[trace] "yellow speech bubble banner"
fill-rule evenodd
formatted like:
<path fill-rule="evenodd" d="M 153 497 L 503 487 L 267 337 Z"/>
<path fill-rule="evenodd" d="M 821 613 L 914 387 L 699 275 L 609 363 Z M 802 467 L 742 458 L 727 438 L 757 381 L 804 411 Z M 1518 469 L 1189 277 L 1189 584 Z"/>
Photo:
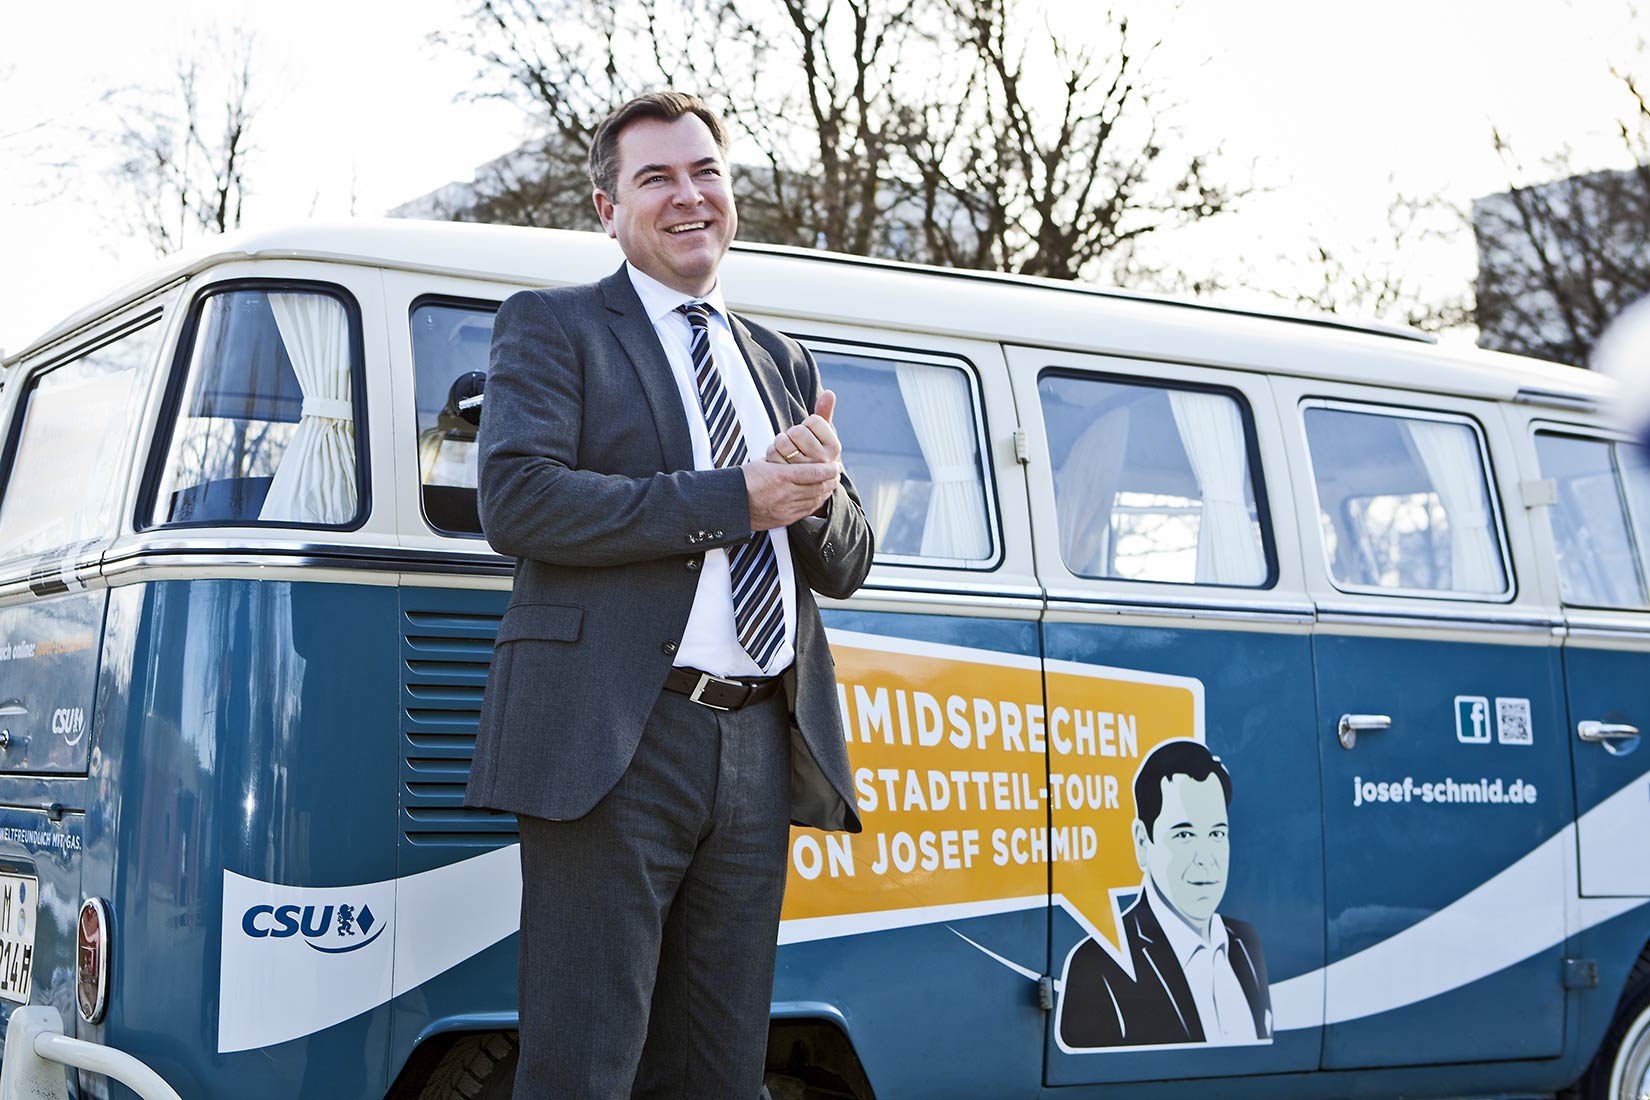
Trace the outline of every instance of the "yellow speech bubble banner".
<path fill-rule="evenodd" d="M 1137 886 L 1141 877 L 1131 840 L 1132 780 L 1143 756 L 1167 739 L 1202 738 L 1203 688 L 1198 680 L 1081 664 L 864 634 L 831 631 L 838 694 L 864 832 L 854 835 L 793 829 L 781 939 L 790 942 L 1046 905 L 1053 893 L 1090 932 L 1117 943 L 1111 891 Z"/>

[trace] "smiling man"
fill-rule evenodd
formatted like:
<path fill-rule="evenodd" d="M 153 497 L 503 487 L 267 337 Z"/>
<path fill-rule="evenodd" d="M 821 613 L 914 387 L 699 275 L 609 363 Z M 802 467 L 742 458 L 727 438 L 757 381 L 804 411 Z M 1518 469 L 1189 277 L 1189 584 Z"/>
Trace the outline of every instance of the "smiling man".
<path fill-rule="evenodd" d="M 1068 961 L 1059 1018 L 1060 1041 L 1068 1048 L 1250 1043 L 1271 1038 L 1271 1015 L 1265 960 L 1253 926 L 1216 913 L 1228 885 L 1230 777 L 1224 765 L 1198 741 L 1178 739 L 1161 743 L 1142 761 L 1133 786 L 1136 814 L 1132 829 L 1136 859 L 1144 875 L 1140 892 L 1121 918 L 1128 955 L 1119 960 L 1094 938 L 1081 942 Z"/>
<path fill-rule="evenodd" d="M 841 599 L 858 588 L 872 561 L 872 534 L 840 458 L 832 392 L 822 389 L 815 362 L 796 342 L 728 312 L 717 272 L 737 228 L 722 122 L 697 98 L 667 91 L 626 102 L 598 127 L 589 157 L 596 210 L 627 261 L 600 283 L 517 293 L 496 317 L 480 440 L 479 507 L 490 543 L 519 562 L 489 676 L 466 803 L 518 815 L 523 884 L 519 972 L 520 1044 L 514 1082 L 515 1100 L 755 1100 L 761 1084 L 790 823 L 858 831 L 830 657 L 813 592 Z"/>

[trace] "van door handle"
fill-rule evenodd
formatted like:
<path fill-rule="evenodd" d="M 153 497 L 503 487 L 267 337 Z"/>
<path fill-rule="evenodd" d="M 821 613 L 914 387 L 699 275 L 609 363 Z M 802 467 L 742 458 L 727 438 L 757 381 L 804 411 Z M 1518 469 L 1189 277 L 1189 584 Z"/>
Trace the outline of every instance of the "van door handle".
<path fill-rule="evenodd" d="M 1614 755 L 1626 755 L 1637 747 L 1640 731 L 1636 726 L 1624 723 L 1610 723 L 1593 720 L 1584 720 L 1578 723 L 1577 730 L 1578 737 L 1585 742 L 1601 743 L 1607 751 Z"/>
<path fill-rule="evenodd" d="M 1350 750 L 1355 747 L 1358 733 L 1382 731 L 1389 729 L 1392 723 L 1391 716 L 1376 714 L 1349 714 L 1341 715 L 1337 728 L 1337 736 L 1343 749 Z"/>
<path fill-rule="evenodd" d="M 19 699 L 13 698 L 0 703 L 0 721 L 16 717 L 28 717 L 28 709 Z M 9 751 L 12 746 L 13 739 L 9 728 L 0 728 L 0 753 Z M 28 743 L 28 738 L 20 738 L 18 742 L 19 748 L 25 747 Z"/>

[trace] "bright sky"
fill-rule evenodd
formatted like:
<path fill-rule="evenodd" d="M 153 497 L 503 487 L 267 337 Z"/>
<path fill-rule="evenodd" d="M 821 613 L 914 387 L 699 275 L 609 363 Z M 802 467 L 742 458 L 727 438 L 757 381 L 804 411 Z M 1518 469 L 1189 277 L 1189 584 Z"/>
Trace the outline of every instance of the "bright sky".
<path fill-rule="evenodd" d="M 243 26 L 256 33 L 260 69 L 245 224 L 253 227 L 352 212 L 373 215 L 458 178 L 522 140 L 526 120 L 513 106 L 458 98 L 474 78 L 470 60 L 425 42 L 429 32 L 457 27 L 465 0 L 174 0 L 166 5 L 84 0 L 72 6 L 12 5 L 0 19 L 0 349 L 16 350 L 65 314 L 151 262 L 147 241 L 125 230 L 130 217 L 104 175 L 109 155 L 80 134 L 96 118 L 98 93 L 117 85 L 167 82 L 180 46 L 203 29 Z M 1301 276 L 1277 257 L 1302 255 L 1313 235 L 1350 250 L 1381 229 L 1391 194 L 1441 192 L 1458 203 L 1506 187 L 1506 175 L 1488 140 L 1492 121 L 1509 133 L 1532 162 L 1568 143 L 1588 166 L 1620 163 L 1620 147 L 1609 131 L 1625 105 L 1607 67 L 1631 59 L 1633 33 L 1623 0 L 1391 0 L 1378 5 L 1301 0 L 1183 0 L 1155 71 L 1181 104 L 1176 117 L 1195 145 L 1221 144 L 1233 166 L 1255 165 L 1256 178 L 1271 188 L 1231 217 L 1157 246 L 1229 270 L 1241 259 L 1255 281 L 1282 284 Z M 1414 277 L 1446 289 L 1472 277 L 1470 242 L 1416 252 Z M 41 167 L 55 157 L 75 162 L 61 171 Z M 1092 10 L 1092 0 L 1072 0 L 1072 11 Z"/>

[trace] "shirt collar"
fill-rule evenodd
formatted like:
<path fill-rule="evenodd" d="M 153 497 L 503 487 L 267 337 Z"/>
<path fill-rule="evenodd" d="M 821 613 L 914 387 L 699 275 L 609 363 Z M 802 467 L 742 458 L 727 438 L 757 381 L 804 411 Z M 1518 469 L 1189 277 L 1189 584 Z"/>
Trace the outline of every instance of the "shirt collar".
<path fill-rule="evenodd" d="M 1178 961 L 1184 967 L 1200 948 L 1212 947 L 1218 955 L 1228 950 L 1228 933 L 1218 913 L 1210 918 L 1210 939 L 1206 942 L 1172 907 L 1159 890 L 1148 874 L 1144 879 L 1143 891 Z"/>
<path fill-rule="evenodd" d="M 634 265 L 626 263 L 626 270 L 651 323 L 655 325 L 684 303 L 692 301 L 702 301 L 710 307 L 715 315 L 725 320 L 727 316 L 719 280 L 709 293 L 699 298 L 669 287 L 638 269 Z"/>

